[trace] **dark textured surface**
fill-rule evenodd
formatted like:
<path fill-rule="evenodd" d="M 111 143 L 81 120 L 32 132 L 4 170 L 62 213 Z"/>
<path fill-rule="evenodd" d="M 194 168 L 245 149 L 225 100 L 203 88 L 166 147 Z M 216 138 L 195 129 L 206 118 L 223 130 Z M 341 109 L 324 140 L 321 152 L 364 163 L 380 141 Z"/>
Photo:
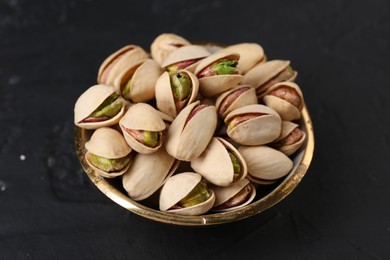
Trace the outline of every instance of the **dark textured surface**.
<path fill-rule="evenodd" d="M 390 69 L 390 6 L 388 1 L 195 1 L 190 2 L 169 0 L 161 1 L 36 1 L 0 0 L 0 254 L 0 259 L 173 259 L 214 257 L 227 259 L 258 257 L 264 259 L 390 259 L 390 213 L 389 200 L 390 169 L 389 86 L 388 81 Z M 314 159 L 307 175 L 295 191 L 281 203 L 263 213 L 242 221 L 222 226 L 199 228 L 169 226 L 141 218 L 113 203 L 95 188 L 83 172 L 74 152 L 73 137 L 73 107 L 77 98 L 85 89 L 94 84 L 98 67 L 105 57 L 125 44 L 134 43 L 147 48 L 153 39 L 162 32 L 174 32 L 194 41 L 205 40 L 224 43 L 257 42 L 263 46 L 269 59 L 291 59 L 299 74 L 298 81 L 305 95 L 315 128 L 316 144 Z"/>

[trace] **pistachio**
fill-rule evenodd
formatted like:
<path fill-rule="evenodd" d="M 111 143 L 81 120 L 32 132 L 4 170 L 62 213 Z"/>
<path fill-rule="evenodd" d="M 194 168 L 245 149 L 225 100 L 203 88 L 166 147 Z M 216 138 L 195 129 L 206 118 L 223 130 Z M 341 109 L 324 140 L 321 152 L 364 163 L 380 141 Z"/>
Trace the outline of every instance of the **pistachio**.
<path fill-rule="evenodd" d="M 106 99 L 100 106 L 85 119 L 81 122 L 92 122 L 103 121 L 113 117 L 118 114 L 121 109 L 123 104 L 121 98 L 116 94 L 114 93 Z"/>
<path fill-rule="evenodd" d="M 251 194 L 252 192 L 252 187 L 249 183 L 245 186 L 237 193 L 232 197 L 223 203 L 212 209 L 218 211 L 233 207 L 237 206 L 241 204 L 246 201 Z"/>
<path fill-rule="evenodd" d="M 243 114 L 235 116 L 228 121 L 227 123 L 228 127 L 228 130 L 230 130 L 247 121 L 261 116 L 265 114 L 262 113 L 246 113 L 248 114 Z"/>
<path fill-rule="evenodd" d="M 272 145 L 274 148 L 278 148 L 284 146 L 291 145 L 301 140 L 301 139 L 304 135 L 304 132 L 298 128 L 295 128 L 289 135 L 282 139 Z"/>
<path fill-rule="evenodd" d="M 271 92 L 269 94 L 280 98 L 288 102 L 294 106 L 297 107 L 299 107 L 301 101 L 299 95 L 296 90 L 289 87 L 286 87 L 282 86 Z"/>
<path fill-rule="evenodd" d="M 208 190 L 207 187 L 206 183 L 202 182 L 199 182 L 189 194 L 185 197 L 179 201 L 177 205 L 173 206 L 173 208 L 184 208 L 193 206 L 201 203 L 207 201 L 210 197 L 211 195 Z"/>
<path fill-rule="evenodd" d="M 162 133 L 157 131 L 137 130 L 125 128 L 126 132 L 131 135 L 134 139 L 143 144 L 149 147 L 154 148 L 159 145 L 160 138 L 161 134 Z"/>
<path fill-rule="evenodd" d="M 127 166 L 130 161 L 131 160 L 129 155 L 126 156 L 121 158 L 115 159 L 111 159 L 96 155 L 92 153 L 89 153 L 88 155 L 90 163 L 92 164 L 96 167 L 106 172 L 115 172 L 120 171 Z"/>
<path fill-rule="evenodd" d="M 172 92 L 174 96 L 178 101 L 182 101 L 188 98 L 191 93 L 191 84 L 192 86 L 191 80 L 189 76 L 182 72 L 178 72 L 170 77 L 171 86 Z"/>
<path fill-rule="evenodd" d="M 167 66 L 166 69 L 169 73 L 169 74 L 173 74 L 180 70 L 184 69 L 194 64 L 200 60 L 202 59 L 200 58 L 196 59 L 189 60 L 178 62 L 174 64 Z"/>
<path fill-rule="evenodd" d="M 239 176 L 241 172 L 241 167 L 240 162 L 237 158 L 232 152 L 228 152 L 230 158 L 232 162 L 234 175 L 234 179 L 237 179 Z"/>
<path fill-rule="evenodd" d="M 281 82 L 288 81 L 296 76 L 296 71 L 289 65 L 283 70 L 275 76 L 270 79 L 261 87 L 261 91 L 263 91 L 276 84 L 277 83 Z M 258 94 L 260 94 L 259 91 Z"/>
<path fill-rule="evenodd" d="M 236 67 L 238 63 L 237 60 L 220 60 L 213 63 L 205 68 L 200 72 L 197 74 L 198 78 L 208 77 L 218 75 L 223 75 L 238 74 Z"/>

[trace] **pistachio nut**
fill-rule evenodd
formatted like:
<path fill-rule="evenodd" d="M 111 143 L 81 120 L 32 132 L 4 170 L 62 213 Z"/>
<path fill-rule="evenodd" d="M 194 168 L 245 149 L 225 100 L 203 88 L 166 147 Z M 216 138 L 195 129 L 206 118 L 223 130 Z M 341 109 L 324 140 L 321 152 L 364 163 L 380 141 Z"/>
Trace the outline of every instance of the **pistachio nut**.
<path fill-rule="evenodd" d="M 158 80 L 155 87 L 156 97 L 156 101 L 158 109 L 169 115 L 174 118 L 184 107 L 194 101 L 198 94 L 199 84 L 198 80 L 195 75 L 190 72 L 186 70 L 181 70 L 176 73 L 171 75 L 167 72 L 163 73 Z"/>
<path fill-rule="evenodd" d="M 272 108 L 277 111 L 281 118 L 286 121 L 290 121 L 295 120 L 300 118 L 303 107 L 304 106 L 303 95 L 299 87 L 296 83 L 292 82 L 282 82 L 274 85 L 267 90 L 261 97 L 266 105 Z"/>
<path fill-rule="evenodd" d="M 237 67 L 241 72 L 243 74 L 247 73 L 249 70 L 259 63 L 262 63 L 266 61 L 266 56 L 264 55 L 264 51 L 263 49 L 259 44 L 255 43 L 238 43 L 240 44 L 231 45 L 227 47 L 220 50 L 219 52 L 238 53 L 240 56 Z"/>
<path fill-rule="evenodd" d="M 195 70 L 195 75 L 198 77 L 200 86 L 200 93 L 205 97 L 212 97 L 220 94 L 238 85 L 243 78 L 239 71 L 236 67 L 237 66 L 240 55 L 236 53 L 216 53 L 201 60 L 197 66 Z"/>
<path fill-rule="evenodd" d="M 138 63 L 143 60 L 148 58 L 148 54 L 140 46 L 134 45 L 127 45 L 117 51 L 105 59 L 99 69 L 97 81 L 101 84 L 112 85 L 114 84 L 114 81 L 119 75 L 122 71 L 131 66 Z"/>
<path fill-rule="evenodd" d="M 258 102 L 255 89 L 249 85 L 240 85 L 225 92 L 218 97 L 215 104 L 217 108 L 218 114 L 223 118 L 225 118 L 227 114 L 234 110 L 247 105 L 257 104 Z"/>
<path fill-rule="evenodd" d="M 233 145 L 222 138 L 218 137 L 213 137 L 204 152 L 197 158 L 191 161 L 191 166 L 196 172 L 200 174 L 209 182 L 215 185 L 222 186 L 228 186 L 237 181 L 246 177 L 247 173 L 247 167 L 244 159 Z"/>
<path fill-rule="evenodd" d="M 270 184 L 285 176 L 290 172 L 293 167 L 293 161 L 283 153 L 275 149 L 271 148 L 267 146 L 241 146 L 238 150 L 244 158 L 247 164 L 248 170 L 248 179 L 255 183 L 262 184 Z"/>
<path fill-rule="evenodd" d="M 162 63 L 171 52 L 177 49 L 187 45 L 190 45 L 190 42 L 178 35 L 170 33 L 163 33 L 165 34 L 161 34 L 157 37 L 156 37 L 151 45 L 151 55 L 154 60 L 159 64 L 161 65 Z"/>
<path fill-rule="evenodd" d="M 146 154 L 154 153 L 161 147 L 162 143 L 162 135 L 164 130 L 166 126 L 160 115 L 151 105 L 144 103 L 138 103 L 131 106 L 126 113 L 119 122 L 120 127 L 124 135 L 126 141 L 129 145 L 133 149 L 139 153 Z"/>
<path fill-rule="evenodd" d="M 168 179 L 161 189 L 159 205 L 160 210 L 175 214 L 184 215 L 200 215 L 207 212 L 212 208 L 215 201 L 215 196 L 213 191 L 207 187 L 206 183 L 202 181 L 202 176 L 196 173 L 190 172 L 183 172 L 172 176 Z"/>
<path fill-rule="evenodd" d="M 258 96 L 262 95 L 265 91 L 273 85 L 280 82 L 289 81 L 294 81 L 297 76 L 297 72 L 290 66 L 290 61 L 284 60 L 272 60 L 264 63 L 260 63 L 247 72 L 242 80 L 242 84 L 249 84 L 253 86 L 256 90 Z"/>
<path fill-rule="evenodd" d="M 254 104 L 239 108 L 229 113 L 224 120 L 226 125 L 228 126 L 227 131 L 228 136 L 240 144 L 247 145 L 257 145 L 266 144 L 272 142 L 280 135 L 281 127 L 281 119 L 277 112 L 266 106 L 258 104 Z"/>
<path fill-rule="evenodd" d="M 150 59 L 145 59 L 123 70 L 115 80 L 114 85 L 118 93 L 119 93 L 127 100 L 134 102 L 146 102 L 152 100 L 155 96 L 155 86 L 157 79 L 161 76 L 162 70 L 158 64 L 154 60 Z"/>
<path fill-rule="evenodd" d="M 147 198 L 157 191 L 174 172 L 177 168 L 179 164 L 179 161 L 169 155 L 162 146 L 157 152 L 150 154 L 137 154 L 129 168 L 124 174 L 122 178 L 122 183 L 124 188 L 130 197 L 136 201 L 142 200 Z"/>
<path fill-rule="evenodd" d="M 95 129 L 106 126 L 111 126 L 119 122 L 124 113 L 124 104 L 122 98 L 115 93 L 115 89 L 113 87 L 104 85 L 94 85 L 85 91 L 78 99 L 75 104 L 74 111 L 74 123 L 79 127 L 87 129 Z"/>
<path fill-rule="evenodd" d="M 214 186 L 211 187 L 215 194 L 216 199 L 213 207 L 211 211 L 221 212 L 232 211 L 243 207 L 247 205 L 252 202 L 256 195 L 256 190 L 253 184 L 252 185 L 246 177 L 237 181 L 226 187 Z"/>
<path fill-rule="evenodd" d="M 87 150 L 85 157 L 86 161 L 90 167 L 103 177 L 112 178 L 123 174 L 129 168 L 131 161 L 130 153 L 132 150 L 127 144 L 122 135 L 117 131 L 111 128 L 103 127 L 96 130 L 92 135 L 89 141 L 85 142 L 85 147 Z"/>
<path fill-rule="evenodd" d="M 166 69 L 170 74 L 174 74 L 179 70 L 185 69 L 189 71 L 194 72 L 197 65 L 200 60 L 210 55 L 210 53 L 203 46 L 195 45 L 188 45 L 177 49 L 170 53 L 167 57 L 162 64 L 162 67 Z"/>
<path fill-rule="evenodd" d="M 306 134 L 300 128 L 299 130 L 299 125 L 292 122 L 287 121 L 283 121 L 282 124 L 282 128 L 280 136 L 271 144 L 271 147 L 276 149 L 282 152 L 288 156 L 289 156 L 295 153 L 303 144 L 306 138 Z"/>
<path fill-rule="evenodd" d="M 174 157 L 180 160 L 187 161 L 193 160 L 200 156 L 201 154 L 206 148 L 213 135 L 217 125 L 217 115 L 215 107 L 204 104 L 200 104 L 200 101 L 196 101 L 185 107 L 178 115 L 169 127 L 165 143 L 167 152 Z"/>

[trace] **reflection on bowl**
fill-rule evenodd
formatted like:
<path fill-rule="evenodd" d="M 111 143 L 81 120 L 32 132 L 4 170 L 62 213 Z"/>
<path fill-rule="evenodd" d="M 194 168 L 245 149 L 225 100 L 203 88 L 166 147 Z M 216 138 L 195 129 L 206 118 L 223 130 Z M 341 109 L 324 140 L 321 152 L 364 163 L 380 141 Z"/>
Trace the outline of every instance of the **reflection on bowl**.
<path fill-rule="evenodd" d="M 88 176 L 97 188 L 113 201 L 126 209 L 143 217 L 151 219 L 160 222 L 185 226 L 194 226 L 211 225 L 227 223 L 249 217 L 261 212 L 271 207 L 279 202 L 292 192 L 302 179 L 307 171 L 312 159 L 314 148 L 314 136 L 313 129 L 309 113 L 305 105 L 302 111 L 302 116 L 299 123 L 303 131 L 306 132 L 306 141 L 298 152 L 292 157 L 294 164 L 293 168 L 288 175 L 271 185 L 259 185 L 257 188 L 257 193 L 256 197 L 252 203 L 239 209 L 232 211 L 220 213 L 210 213 L 198 216 L 183 216 L 159 211 L 156 201 L 158 199 L 154 196 L 140 203 L 135 201 L 128 197 L 126 191 L 123 189 L 120 177 L 109 179 L 101 177 L 96 171 L 92 170 L 85 160 L 85 155 L 86 151 L 84 147 L 85 142 L 88 141 L 92 131 L 83 129 L 76 127 L 75 132 L 75 142 L 77 154 L 83 168 Z"/>

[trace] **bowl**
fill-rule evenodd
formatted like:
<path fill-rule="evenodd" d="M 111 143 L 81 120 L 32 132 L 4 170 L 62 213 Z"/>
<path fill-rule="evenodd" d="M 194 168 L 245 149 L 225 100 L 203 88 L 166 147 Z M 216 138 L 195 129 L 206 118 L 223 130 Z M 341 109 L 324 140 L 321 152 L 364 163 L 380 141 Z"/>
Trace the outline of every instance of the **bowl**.
<path fill-rule="evenodd" d="M 93 131 L 76 127 L 74 138 L 77 155 L 85 172 L 94 185 L 110 199 L 114 202 L 128 210 L 145 218 L 164 223 L 186 226 L 200 226 L 224 224 L 250 217 L 266 210 L 280 202 L 295 189 L 305 175 L 308 169 L 312 159 L 314 148 L 314 137 L 313 128 L 309 113 L 305 105 L 302 111 L 301 118 L 299 123 L 303 131 L 306 131 L 306 140 L 302 147 L 295 154 L 292 158 L 294 165 L 293 169 L 282 179 L 271 185 L 265 185 L 257 187 L 257 194 L 255 199 L 252 203 L 237 210 L 221 213 L 210 213 L 198 216 L 188 216 L 176 215 L 160 211 L 149 204 L 141 203 L 135 201 L 128 197 L 126 192 L 123 188 L 120 178 L 107 179 L 102 177 L 88 165 L 85 159 L 86 150 L 84 146 L 85 142 L 88 141 Z"/>

